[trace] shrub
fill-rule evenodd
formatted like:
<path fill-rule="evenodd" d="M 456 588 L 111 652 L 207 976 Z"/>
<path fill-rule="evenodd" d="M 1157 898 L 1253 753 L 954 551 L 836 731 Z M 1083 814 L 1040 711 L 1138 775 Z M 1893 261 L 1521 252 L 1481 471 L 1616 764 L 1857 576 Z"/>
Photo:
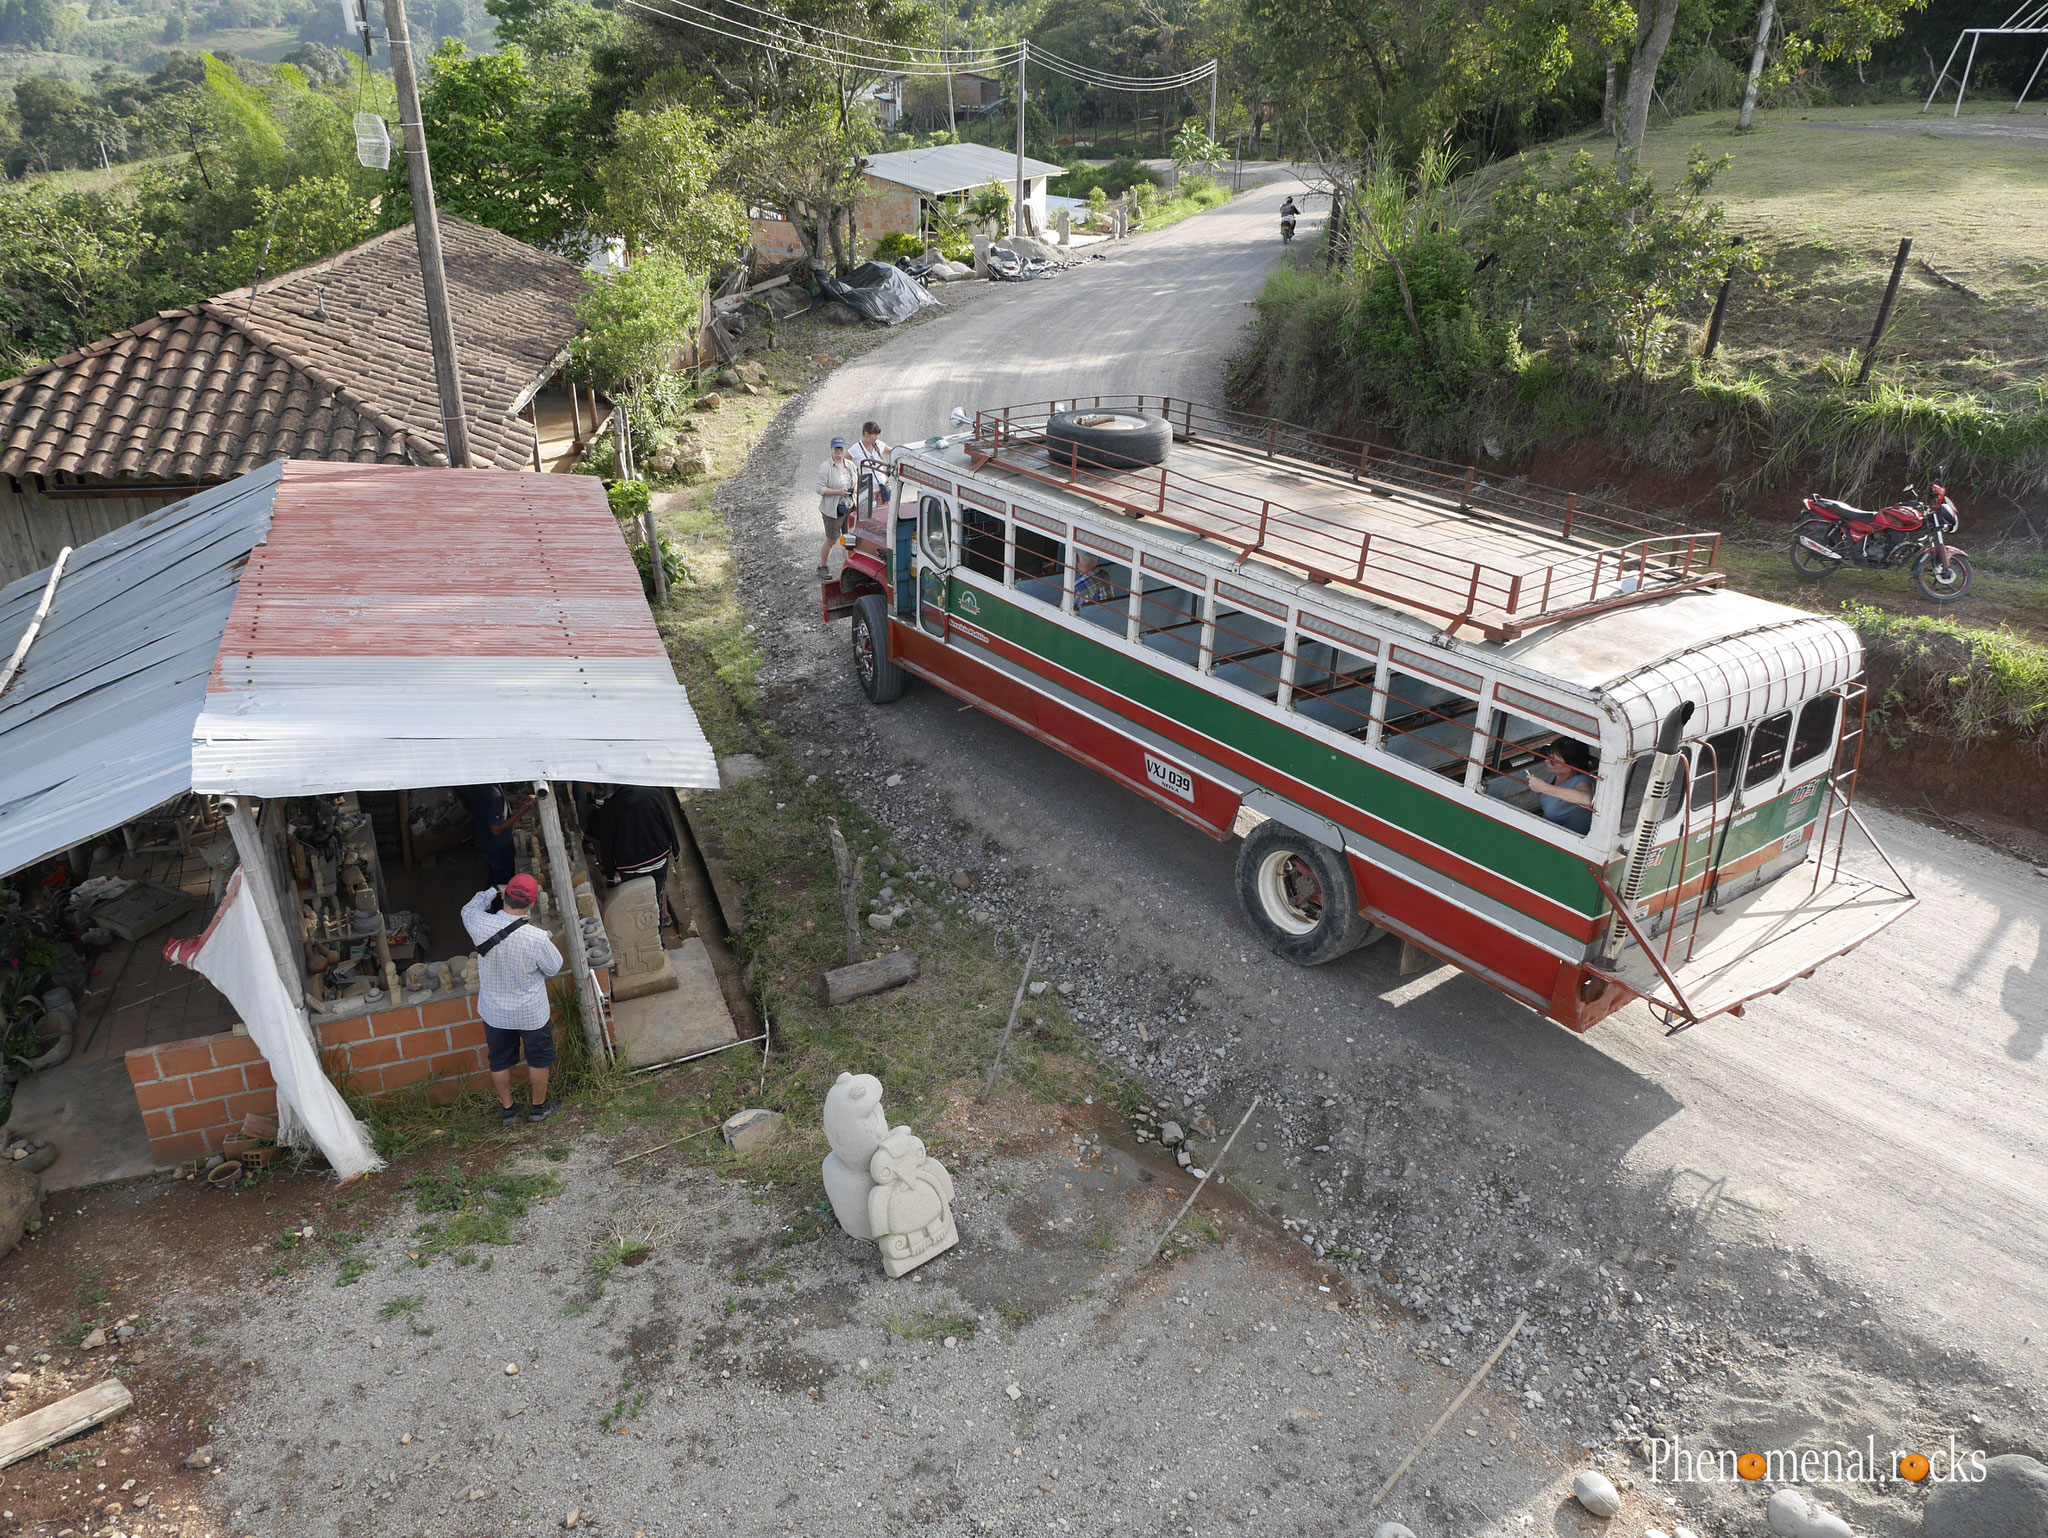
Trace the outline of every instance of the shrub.
<path fill-rule="evenodd" d="M 651 491 L 645 482 L 609 480 L 605 487 L 607 498 L 614 516 L 621 519 L 641 519 L 648 512 Z"/>
<path fill-rule="evenodd" d="M 1423 233 L 1369 271 L 1345 329 L 1345 345 L 1358 364 L 1360 384 L 1413 419 L 1456 414 L 1500 373 L 1507 355 L 1505 329 L 1483 319 L 1471 301 L 1472 259 L 1456 242 L 1440 234 Z"/>
<path fill-rule="evenodd" d="M 902 258 L 920 256 L 925 248 L 925 244 L 912 233 L 897 231 L 886 234 L 877 242 L 874 252 L 874 259 L 886 263 L 892 263 Z"/>

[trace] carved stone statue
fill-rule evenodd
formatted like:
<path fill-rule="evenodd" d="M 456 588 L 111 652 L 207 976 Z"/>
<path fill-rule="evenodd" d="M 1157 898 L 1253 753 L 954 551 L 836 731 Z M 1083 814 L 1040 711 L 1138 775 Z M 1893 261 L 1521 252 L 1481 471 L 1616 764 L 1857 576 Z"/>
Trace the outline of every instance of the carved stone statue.
<path fill-rule="evenodd" d="M 613 955 L 612 997 L 621 1002 L 679 988 L 679 982 L 661 939 L 660 916 L 652 877 L 642 876 L 623 881 L 603 904 L 603 921 Z"/>
<path fill-rule="evenodd" d="M 868 1196 L 869 1221 L 878 1242 L 886 1274 L 896 1279 L 958 1244 L 960 1237 L 950 1208 L 954 1187 L 944 1165 L 926 1155 L 924 1144 L 906 1126 L 893 1129 L 870 1160 L 869 1172 L 876 1185 Z"/>
<path fill-rule="evenodd" d="M 823 1181 L 838 1221 L 847 1235 L 864 1240 L 875 1238 L 869 1219 L 868 1197 L 875 1184 L 869 1173 L 870 1160 L 890 1133 L 881 1101 L 882 1085 L 874 1075 L 842 1072 L 827 1096 L 823 1113 L 823 1127 L 831 1150 L 822 1163 Z"/>

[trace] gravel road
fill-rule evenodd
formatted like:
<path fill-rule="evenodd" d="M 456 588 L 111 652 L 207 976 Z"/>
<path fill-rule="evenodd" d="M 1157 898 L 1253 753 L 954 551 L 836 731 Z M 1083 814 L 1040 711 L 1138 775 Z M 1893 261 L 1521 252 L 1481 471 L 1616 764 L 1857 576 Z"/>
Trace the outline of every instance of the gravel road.
<path fill-rule="evenodd" d="M 2048 1332 L 2048 1163 L 2041 1049 L 2048 1027 L 2044 881 L 2028 866 L 1891 815 L 1869 819 L 1925 902 L 1883 939 L 1747 1013 L 1667 1039 L 1639 1009 L 1574 1038 L 1449 968 L 1402 980 L 1387 946 L 1308 972 L 1275 961 L 1237 928 L 1229 844 L 1217 844 L 1059 755 L 925 687 L 880 712 L 858 699 L 839 633 L 816 620 L 813 505 L 800 482 L 830 436 L 874 415 L 894 440 L 943 430 L 949 408 L 1134 390 L 1213 397 L 1264 276 L 1280 257 L 1277 183 L 1048 282 L 984 293 L 961 312 L 886 338 L 794 402 L 726 496 L 747 554 L 746 583 L 770 661 L 764 677 L 795 740 L 847 758 L 841 776 L 914 845 L 985 869 L 1006 924 L 1047 927 L 1083 986 L 1083 1010 L 1110 1048 L 1156 1085 L 1223 1114 L 1261 1088 L 1279 1099 L 1251 1175 L 1272 1207 L 1442 1323 L 1452 1345 L 1495 1339 L 1513 1307 L 1535 1302 L 1534 1354 L 1514 1370 L 1562 1434 L 1592 1445 L 1674 1433 L 1723 1445 L 1915 1445 L 1955 1434 L 1967 1445 L 2040 1454 Z M 1829 1492 L 1870 1531 L 1910 1531 L 1920 1492 L 1892 1484 Z M 1755 1491 L 1688 1490 L 1706 1518 L 1735 1517 Z"/>

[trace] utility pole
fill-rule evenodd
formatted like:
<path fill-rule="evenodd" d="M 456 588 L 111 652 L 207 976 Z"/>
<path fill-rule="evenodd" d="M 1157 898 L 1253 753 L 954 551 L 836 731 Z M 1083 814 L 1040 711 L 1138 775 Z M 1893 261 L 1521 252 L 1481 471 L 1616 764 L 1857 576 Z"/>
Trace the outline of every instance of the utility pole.
<path fill-rule="evenodd" d="M 955 104 L 953 73 L 950 67 L 949 53 L 950 33 L 950 16 L 942 11 L 942 37 L 941 60 L 945 75 L 948 106 L 948 131 L 957 141 L 957 120 Z"/>
<path fill-rule="evenodd" d="M 1215 140 L 1217 125 L 1217 109 L 1219 72 L 1216 61 L 1212 60 L 1208 136 L 1211 141 Z"/>
<path fill-rule="evenodd" d="M 1027 101 L 1026 72 L 1029 46 L 1027 38 L 1021 45 L 1018 59 L 1016 157 L 1015 180 L 1015 207 L 1013 211 L 1013 233 L 1022 236 L 1025 232 L 1026 183 L 1024 166 L 1025 154 L 1025 126 Z"/>
<path fill-rule="evenodd" d="M 445 273 L 424 128 L 403 0 L 383 0 L 412 199 L 415 228 L 448 462 L 453 468 L 471 468 L 468 429 L 448 302 Z"/>

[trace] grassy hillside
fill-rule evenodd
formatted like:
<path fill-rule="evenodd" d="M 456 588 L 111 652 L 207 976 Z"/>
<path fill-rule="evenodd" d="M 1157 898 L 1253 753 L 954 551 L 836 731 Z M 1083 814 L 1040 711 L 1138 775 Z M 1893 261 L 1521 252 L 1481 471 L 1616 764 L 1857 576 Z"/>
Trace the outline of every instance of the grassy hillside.
<path fill-rule="evenodd" d="M 1732 113 L 1697 115 L 1650 131 L 1642 161 L 1665 183 L 1676 179 L 1693 144 L 1734 161 L 1715 187 L 1725 201 L 1730 224 L 1769 255 L 1765 289 L 1744 285 L 1732 298 L 1720 356 L 1727 365 L 1799 375 L 1855 355 L 1866 341 L 1900 236 L 1914 237 L 1913 254 L 1879 364 L 1916 388 L 2023 394 L 2035 403 L 2048 350 L 2048 123 L 2035 110 L 2017 117 L 2004 100 L 1968 103 L 1959 121 L 1942 108 L 1922 118 L 1913 106 L 1790 110 L 1759 115 L 1757 128 L 1738 135 Z"/>

